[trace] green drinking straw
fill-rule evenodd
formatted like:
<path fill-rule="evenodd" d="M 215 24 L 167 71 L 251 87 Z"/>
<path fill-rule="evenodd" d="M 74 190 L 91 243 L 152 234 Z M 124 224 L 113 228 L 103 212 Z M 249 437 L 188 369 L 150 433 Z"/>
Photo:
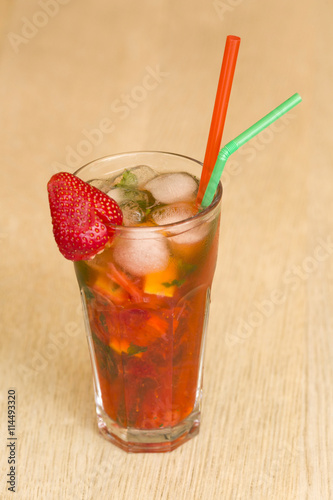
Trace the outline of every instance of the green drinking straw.
<path fill-rule="evenodd" d="M 234 139 L 225 145 L 220 151 L 204 195 L 201 205 L 203 207 L 209 206 L 213 199 L 225 165 L 230 155 L 247 142 L 262 131 L 295 106 L 300 103 L 302 99 L 298 93 L 296 93 L 265 116 Z"/>

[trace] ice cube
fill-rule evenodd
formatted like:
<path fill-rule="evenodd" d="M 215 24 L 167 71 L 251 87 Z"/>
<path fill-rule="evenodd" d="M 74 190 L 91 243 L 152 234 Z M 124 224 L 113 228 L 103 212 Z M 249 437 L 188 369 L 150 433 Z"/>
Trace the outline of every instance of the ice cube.
<path fill-rule="evenodd" d="M 116 176 L 112 181 L 112 186 L 132 188 L 141 187 L 156 176 L 155 171 L 150 167 L 146 165 L 140 165 L 129 169 L 125 169 L 121 174 Z"/>
<path fill-rule="evenodd" d="M 138 203 L 140 207 L 144 210 L 149 206 L 153 204 L 154 200 L 150 198 L 149 193 L 135 189 L 131 189 L 120 187 L 114 187 L 106 193 L 113 199 L 121 206 L 124 203 L 131 201 Z"/>
<path fill-rule="evenodd" d="M 143 276 L 150 273 L 164 270 L 167 267 L 169 259 L 169 251 L 166 242 L 161 236 L 149 237 L 150 235 L 146 238 L 142 231 L 140 231 L 140 237 L 134 238 L 135 239 L 122 237 L 114 240 L 114 259 L 116 263 L 129 273 L 135 276 Z"/>
<path fill-rule="evenodd" d="M 123 217 L 123 224 L 126 226 L 134 226 L 139 224 L 144 219 L 145 215 L 145 213 L 137 202 L 133 201 L 129 201 L 125 202 L 120 205 L 122 211 Z"/>
<path fill-rule="evenodd" d="M 153 209 L 149 217 L 158 225 L 172 224 L 183 221 L 186 221 L 184 225 L 175 226 L 169 231 L 175 235 L 169 237 L 169 241 L 172 243 L 184 244 L 189 245 L 196 243 L 203 239 L 208 234 L 209 228 L 208 223 L 203 223 L 197 220 L 187 220 L 195 215 L 197 211 L 193 203 L 189 203 L 181 202 L 160 207 Z"/>
<path fill-rule="evenodd" d="M 109 197 L 110 197 L 120 205 L 123 201 L 126 201 L 126 193 L 125 189 L 118 187 L 114 187 L 106 193 Z"/>
<path fill-rule="evenodd" d="M 180 202 L 155 208 L 151 211 L 150 218 L 158 225 L 172 224 L 178 222 L 185 220 L 193 216 L 196 211 L 194 205 L 189 203 L 184 203 Z"/>
<path fill-rule="evenodd" d="M 145 184 L 151 180 L 157 175 L 155 171 L 150 167 L 146 165 L 140 165 L 136 167 L 135 167 L 130 170 L 132 174 L 136 176 L 137 180 L 137 184 L 139 188 L 144 186 Z"/>
<path fill-rule="evenodd" d="M 155 199 L 160 202 L 169 204 L 181 201 L 194 201 L 198 186 L 197 182 L 193 176 L 184 172 L 177 172 L 175 173 L 161 174 L 149 181 L 144 187 L 146 190 L 150 191 Z"/>
<path fill-rule="evenodd" d="M 113 182 L 109 179 L 93 179 L 86 182 L 95 187 L 105 193 L 106 193 L 110 190 L 112 183 Z"/>
<path fill-rule="evenodd" d="M 176 235 L 169 238 L 170 242 L 179 244 L 180 245 L 192 245 L 204 239 L 207 235 L 209 231 L 209 225 L 206 221 L 205 223 L 188 228 L 182 232 Z"/>

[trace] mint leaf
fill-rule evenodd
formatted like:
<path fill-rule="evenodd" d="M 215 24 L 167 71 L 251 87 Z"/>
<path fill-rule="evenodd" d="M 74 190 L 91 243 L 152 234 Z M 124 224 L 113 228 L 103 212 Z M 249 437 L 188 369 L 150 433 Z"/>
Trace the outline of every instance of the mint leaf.
<path fill-rule="evenodd" d="M 147 349 L 147 347 L 143 347 L 136 345 L 132 343 L 131 343 L 127 350 L 127 354 L 130 356 L 132 356 L 141 352 L 145 352 Z"/>
<path fill-rule="evenodd" d="M 180 260 L 178 266 L 179 264 L 179 269 L 183 272 L 181 273 L 187 274 L 191 273 L 196 270 L 197 266 L 197 265 L 187 262 Z"/>
<path fill-rule="evenodd" d="M 92 331 L 92 337 L 97 363 L 100 369 L 103 376 L 108 379 L 110 377 L 112 380 L 118 376 L 118 370 L 116 361 L 114 355 L 114 353 L 110 346 L 101 341 L 94 331 Z"/>
<path fill-rule="evenodd" d="M 83 289 L 85 297 L 87 301 L 94 299 L 95 297 L 93 293 L 88 287 L 84 287 Z"/>
<path fill-rule="evenodd" d="M 137 177 L 131 171 L 125 170 L 120 180 L 116 185 L 116 187 L 132 187 L 137 185 Z"/>
<path fill-rule="evenodd" d="M 174 286 L 180 287 L 185 281 L 185 278 L 181 280 L 174 279 L 173 281 L 169 282 L 163 282 L 162 285 L 167 288 Z"/>
<path fill-rule="evenodd" d="M 104 313 L 100 313 L 99 319 L 101 323 L 102 327 L 107 334 L 108 331 L 107 325 Z"/>

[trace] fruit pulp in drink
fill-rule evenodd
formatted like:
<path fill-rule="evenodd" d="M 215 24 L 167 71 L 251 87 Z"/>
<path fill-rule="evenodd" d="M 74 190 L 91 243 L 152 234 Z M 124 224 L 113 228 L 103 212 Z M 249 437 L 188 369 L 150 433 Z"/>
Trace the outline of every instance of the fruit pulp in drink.
<path fill-rule="evenodd" d="M 135 228 L 116 227 L 115 237 L 105 249 L 92 260 L 75 262 L 75 268 L 86 307 L 97 375 L 95 382 L 99 403 L 109 418 L 121 428 L 133 428 L 139 430 L 153 430 L 176 426 L 195 410 L 199 410 L 202 378 L 202 336 L 204 332 L 217 253 L 219 216 L 212 217 L 197 223 L 195 199 L 168 204 L 158 202 L 147 189 L 142 189 L 150 204 L 144 207 L 142 219 L 130 224 Z M 165 211 L 170 205 L 174 211 L 192 216 L 183 223 L 187 226 L 175 232 L 171 225 L 157 224 L 157 211 Z"/>

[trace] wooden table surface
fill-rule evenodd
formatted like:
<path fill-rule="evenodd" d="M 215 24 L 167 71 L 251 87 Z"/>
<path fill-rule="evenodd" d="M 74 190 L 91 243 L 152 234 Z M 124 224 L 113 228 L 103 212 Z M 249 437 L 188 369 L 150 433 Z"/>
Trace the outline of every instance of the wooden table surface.
<path fill-rule="evenodd" d="M 204 1 L 148 0 L 2 0 L 0 5 L 1 213 L 0 225 L 1 261 L 1 394 L 0 399 L 1 475 L 0 498 L 38 499 L 191 500 L 307 499 L 320 500 L 333 499 L 333 229 L 332 92 L 333 70 L 332 1 L 299 0 L 220 0 Z M 172 151 L 203 160 L 226 37 L 230 33 L 242 38 L 223 141 L 227 142 L 297 91 L 304 100 L 293 111 L 232 156 L 223 175 L 224 191 L 219 255 L 214 284 L 206 351 L 202 424 L 199 436 L 170 454 L 129 455 L 118 449 L 98 435 L 95 418 L 91 369 L 73 266 L 60 255 L 53 240 L 45 185 L 53 173 L 62 170 L 72 171 L 94 158 L 117 152 L 146 149 Z M 16 495 L 7 490 L 8 459 L 7 394 L 12 387 L 16 390 Z"/>

